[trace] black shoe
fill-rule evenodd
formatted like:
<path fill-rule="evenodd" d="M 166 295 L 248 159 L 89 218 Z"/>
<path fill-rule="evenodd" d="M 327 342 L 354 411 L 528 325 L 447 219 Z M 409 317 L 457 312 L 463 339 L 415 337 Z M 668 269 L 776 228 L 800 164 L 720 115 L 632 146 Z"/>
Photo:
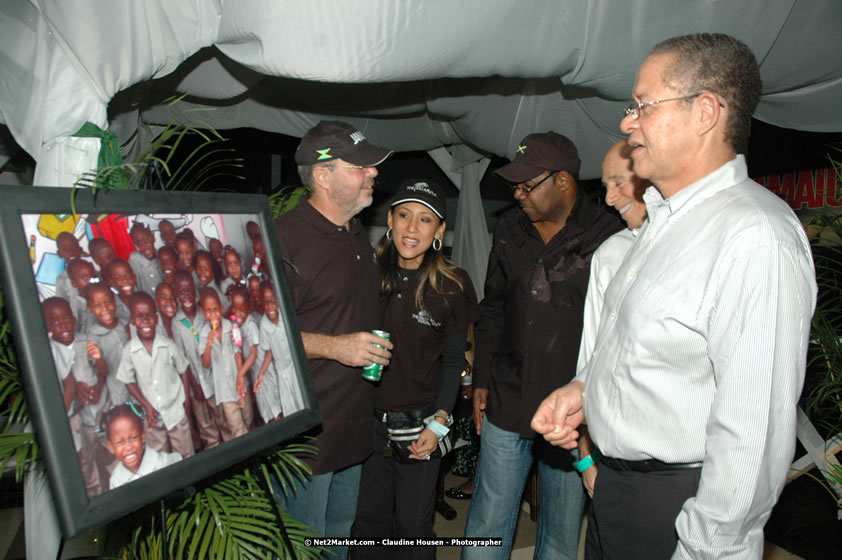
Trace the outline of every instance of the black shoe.
<path fill-rule="evenodd" d="M 456 487 L 455 488 L 451 488 L 445 491 L 445 495 L 451 499 L 464 500 L 468 500 L 472 498 L 472 493 L 467 493 L 463 492 L 460 488 Z"/>

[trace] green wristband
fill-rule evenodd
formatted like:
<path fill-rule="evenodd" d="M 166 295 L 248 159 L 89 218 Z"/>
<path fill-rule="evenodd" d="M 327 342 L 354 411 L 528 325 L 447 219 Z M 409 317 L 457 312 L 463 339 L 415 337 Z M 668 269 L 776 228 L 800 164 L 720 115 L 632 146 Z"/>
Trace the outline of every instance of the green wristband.
<path fill-rule="evenodd" d="M 582 473 L 595 464 L 599 456 L 592 453 L 575 463 L 575 467 L 578 473 Z"/>
<path fill-rule="evenodd" d="M 445 426 L 434 420 L 431 420 L 426 427 L 435 433 L 439 440 L 443 438 L 448 434 L 450 430 Z"/>

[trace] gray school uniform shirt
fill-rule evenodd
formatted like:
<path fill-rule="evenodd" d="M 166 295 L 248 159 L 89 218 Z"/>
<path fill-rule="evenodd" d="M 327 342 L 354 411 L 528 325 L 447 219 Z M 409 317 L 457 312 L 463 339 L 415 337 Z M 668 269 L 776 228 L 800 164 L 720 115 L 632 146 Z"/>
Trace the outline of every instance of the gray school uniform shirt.
<path fill-rule="evenodd" d="M 190 364 L 192 372 L 201 387 L 206 399 L 212 398 L 215 394 L 213 379 L 210 369 L 203 366 L 201 355 L 204 347 L 200 347 L 200 330 L 207 322 L 201 312 L 197 313 L 192 323 L 182 309 L 178 309 L 172 321 L 173 339 Z"/>
<path fill-rule="evenodd" d="M 227 292 L 228 292 L 229 288 L 238 287 L 236 286 L 248 287 L 248 283 L 244 277 L 241 277 L 239 282 L 234 281 L 230 276 L 222 280 L 219 290 L 223 295 L 224 299 L 222 301 L 224 307 L 230 304 L 231 300 Z"/>
<path fill-rule="evenodd" d="M 95 317 L 87 310 L 87 301 L 73 285 L 66 270 L 56 278 L 56 296 L 66 300 L 69 304 L 73 315 L 76 321 L 75 332 L 81 334 L 87 332 L 89 326 L 96 322 Z"/>
<path fill-rule="evenodd" d="M 185 394 L 181 375 L 190 364 L 171 339 L 156 332 L 153 342 L 152 355 L 147 351 L 142 341 L 135 335 L 124 346 L 117 377 L 123 383 L 135 383 L 143 395 L 157 411 L 166 429 L 170 430 L 185 418 L 184 402 Z"/>
<path fill-rule="evenodd" d="M 97 322 L 88 328 L 87 335 L 99 347 L 108 368 L 108 373 L 106 381 L 112 405 L 133 401 L 124 382 L 117 379 L 117 373 L 122 357 L 123 348 L 129 338 L 125 322 L 118 319 L 117 327 L 110 329 Z"/>
<path fill-rule="evenodd" d="M 71 374 L 77 382 L 84 383 L 90 386 L 95 386 L 99 380 L 94 361 L 87 353 L 87 345 L 88 339 L 80 339 L 76 338 L 70 345 L 65 345 L 50 339 L 50 345 L 58 376 L 61 383 Z M 107 384 L 102 390 L 98 402 L 86 404 L 80 407 L 77 403 L 73 403 L 83 426 L 96 426 L 100 415 L 108 398 Z"/>
<path fill-rule="evenodd" d="M 276 374 L 271 362 L 265 373 L 259 389 L 255 395 L 258 410 L 264 422 L 268 422 L 282 413 L 280 398 Z M 266 355 L 266 351 L 260 347 L 260 335 L 259 324 L 252 314 L 249 314 L 241 328 L 243 339 L 243 350 L 244 358 L 252 345 L 256 345 L 256 359 L 251 369 L 252 387 L 255 384 Z"/>
<path fill-rule="evenodd" d="M 231 321 L 222 318 L 218 327 L 222 329 L 222 336 L 221 343 L 214 343 L 211 352 L 211 373 L 213 378 L 215 395 L 217 404 L 228 402 L 239 402 L 239 397 L 236 386 L 237 376 L 237 366 L 234 354 L 241 350 L 234 346 L 231 333 Z M 206 321 L 201 327 L 199 348 L 203 352 L 207 345 L 212 326 Z"/>
<path fill-rule="evenodd" d="M 264 316 L 260 322 L 260 346 L 264 351 L 271 350 L 272 354 L 272 362 L 277 380 L 279 398 L 284 415 L 287 416 L 303 408 L 303 400 L 293 366 L 291 354 L 287 337 L 284 326 L 281 322 L 275 324 Z"/>
<path fill-rule="evenodd" d="M 138 251 L 134 251 L 129 256 L 128 263 L 136 276 L 139 289 L 148 293 L 154 296 L 157 285 L 161 283 L 163 278 L 159 263 L 157 259 L 148 259 Z"/>

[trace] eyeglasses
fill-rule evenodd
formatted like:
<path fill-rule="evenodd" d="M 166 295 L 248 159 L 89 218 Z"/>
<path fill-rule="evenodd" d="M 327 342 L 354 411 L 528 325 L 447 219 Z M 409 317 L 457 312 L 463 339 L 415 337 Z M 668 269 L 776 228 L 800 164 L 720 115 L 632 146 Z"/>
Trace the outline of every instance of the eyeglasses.
<path fill-rule="evenodd" d="M 336 167 L 341 167 L 350 169 L 359 170 L 365 170 L 374 166 L 351 165 L 339 165 Z"/>
<path fill-rule="evenodd" d="M 633 119 L 637 120 L 639 117 L 642 110 L 646 107 L 677 100 L 685 100 L 697 97 L 705 92 L 700 92 L 690 95 L 647 102 L 636 102 L 634 101 L 630 102 L 629 106 L 624 109 L 624 113 L 626 116 L 631 115 Z M 721 101 L 719 106 L 722 106 Z"/>
<path fill-rule="evenodd" d="M 526 186 L 525 183 L 521 184 L 510 184 L 512 189 L 515 193 L 519 190 L 525 194 L 529 194 L 547 180 L 551 178 L 556 176 L 559 172 L 555 172 L 548 175 L 533 185 L 529 186 Z"/>

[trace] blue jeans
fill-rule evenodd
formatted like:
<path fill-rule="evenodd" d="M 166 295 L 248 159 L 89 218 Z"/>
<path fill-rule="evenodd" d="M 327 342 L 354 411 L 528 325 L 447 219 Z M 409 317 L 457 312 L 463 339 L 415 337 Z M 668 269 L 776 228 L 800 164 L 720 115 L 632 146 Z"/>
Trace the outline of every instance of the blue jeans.
<path fill-rule="evenodd" d="M 305 482 L 295 479 L 283 503 L 284 509 L 298 521 L 312 528 L 317 535 L 331 537 L 350 537 L 351 529 L 356 513 L 362 464 L 358 464 L 338 471 L 315 475 Z M 343 559 L 347 556 L 347 547 L 329 547 L 337 555 L 330 558 Z"/>
<path fill-rule="evenodd" d="M 482 426 L 480 452 L 474 487 L 465 530 L 465 537 L 501 537 L 504 543 L 500 548 L 463 547 L 461 556 L 463 560 L 509 559 L 525 482 L 531 466 L 533 440 L 521 438 L 518 434 L 500 429 L 485 418 Z M 577 457 L 576 451 L 563 452 L 564 458 L 558 465 L 552 465 L 540 455 L 538 464 L 539 490 L 538 526 L 534 559 L 564 559 L 575 560 L 585 498 L 582 482 L 573 465 Z M 556 450 L 555 455 L 563 454 Z"/>

